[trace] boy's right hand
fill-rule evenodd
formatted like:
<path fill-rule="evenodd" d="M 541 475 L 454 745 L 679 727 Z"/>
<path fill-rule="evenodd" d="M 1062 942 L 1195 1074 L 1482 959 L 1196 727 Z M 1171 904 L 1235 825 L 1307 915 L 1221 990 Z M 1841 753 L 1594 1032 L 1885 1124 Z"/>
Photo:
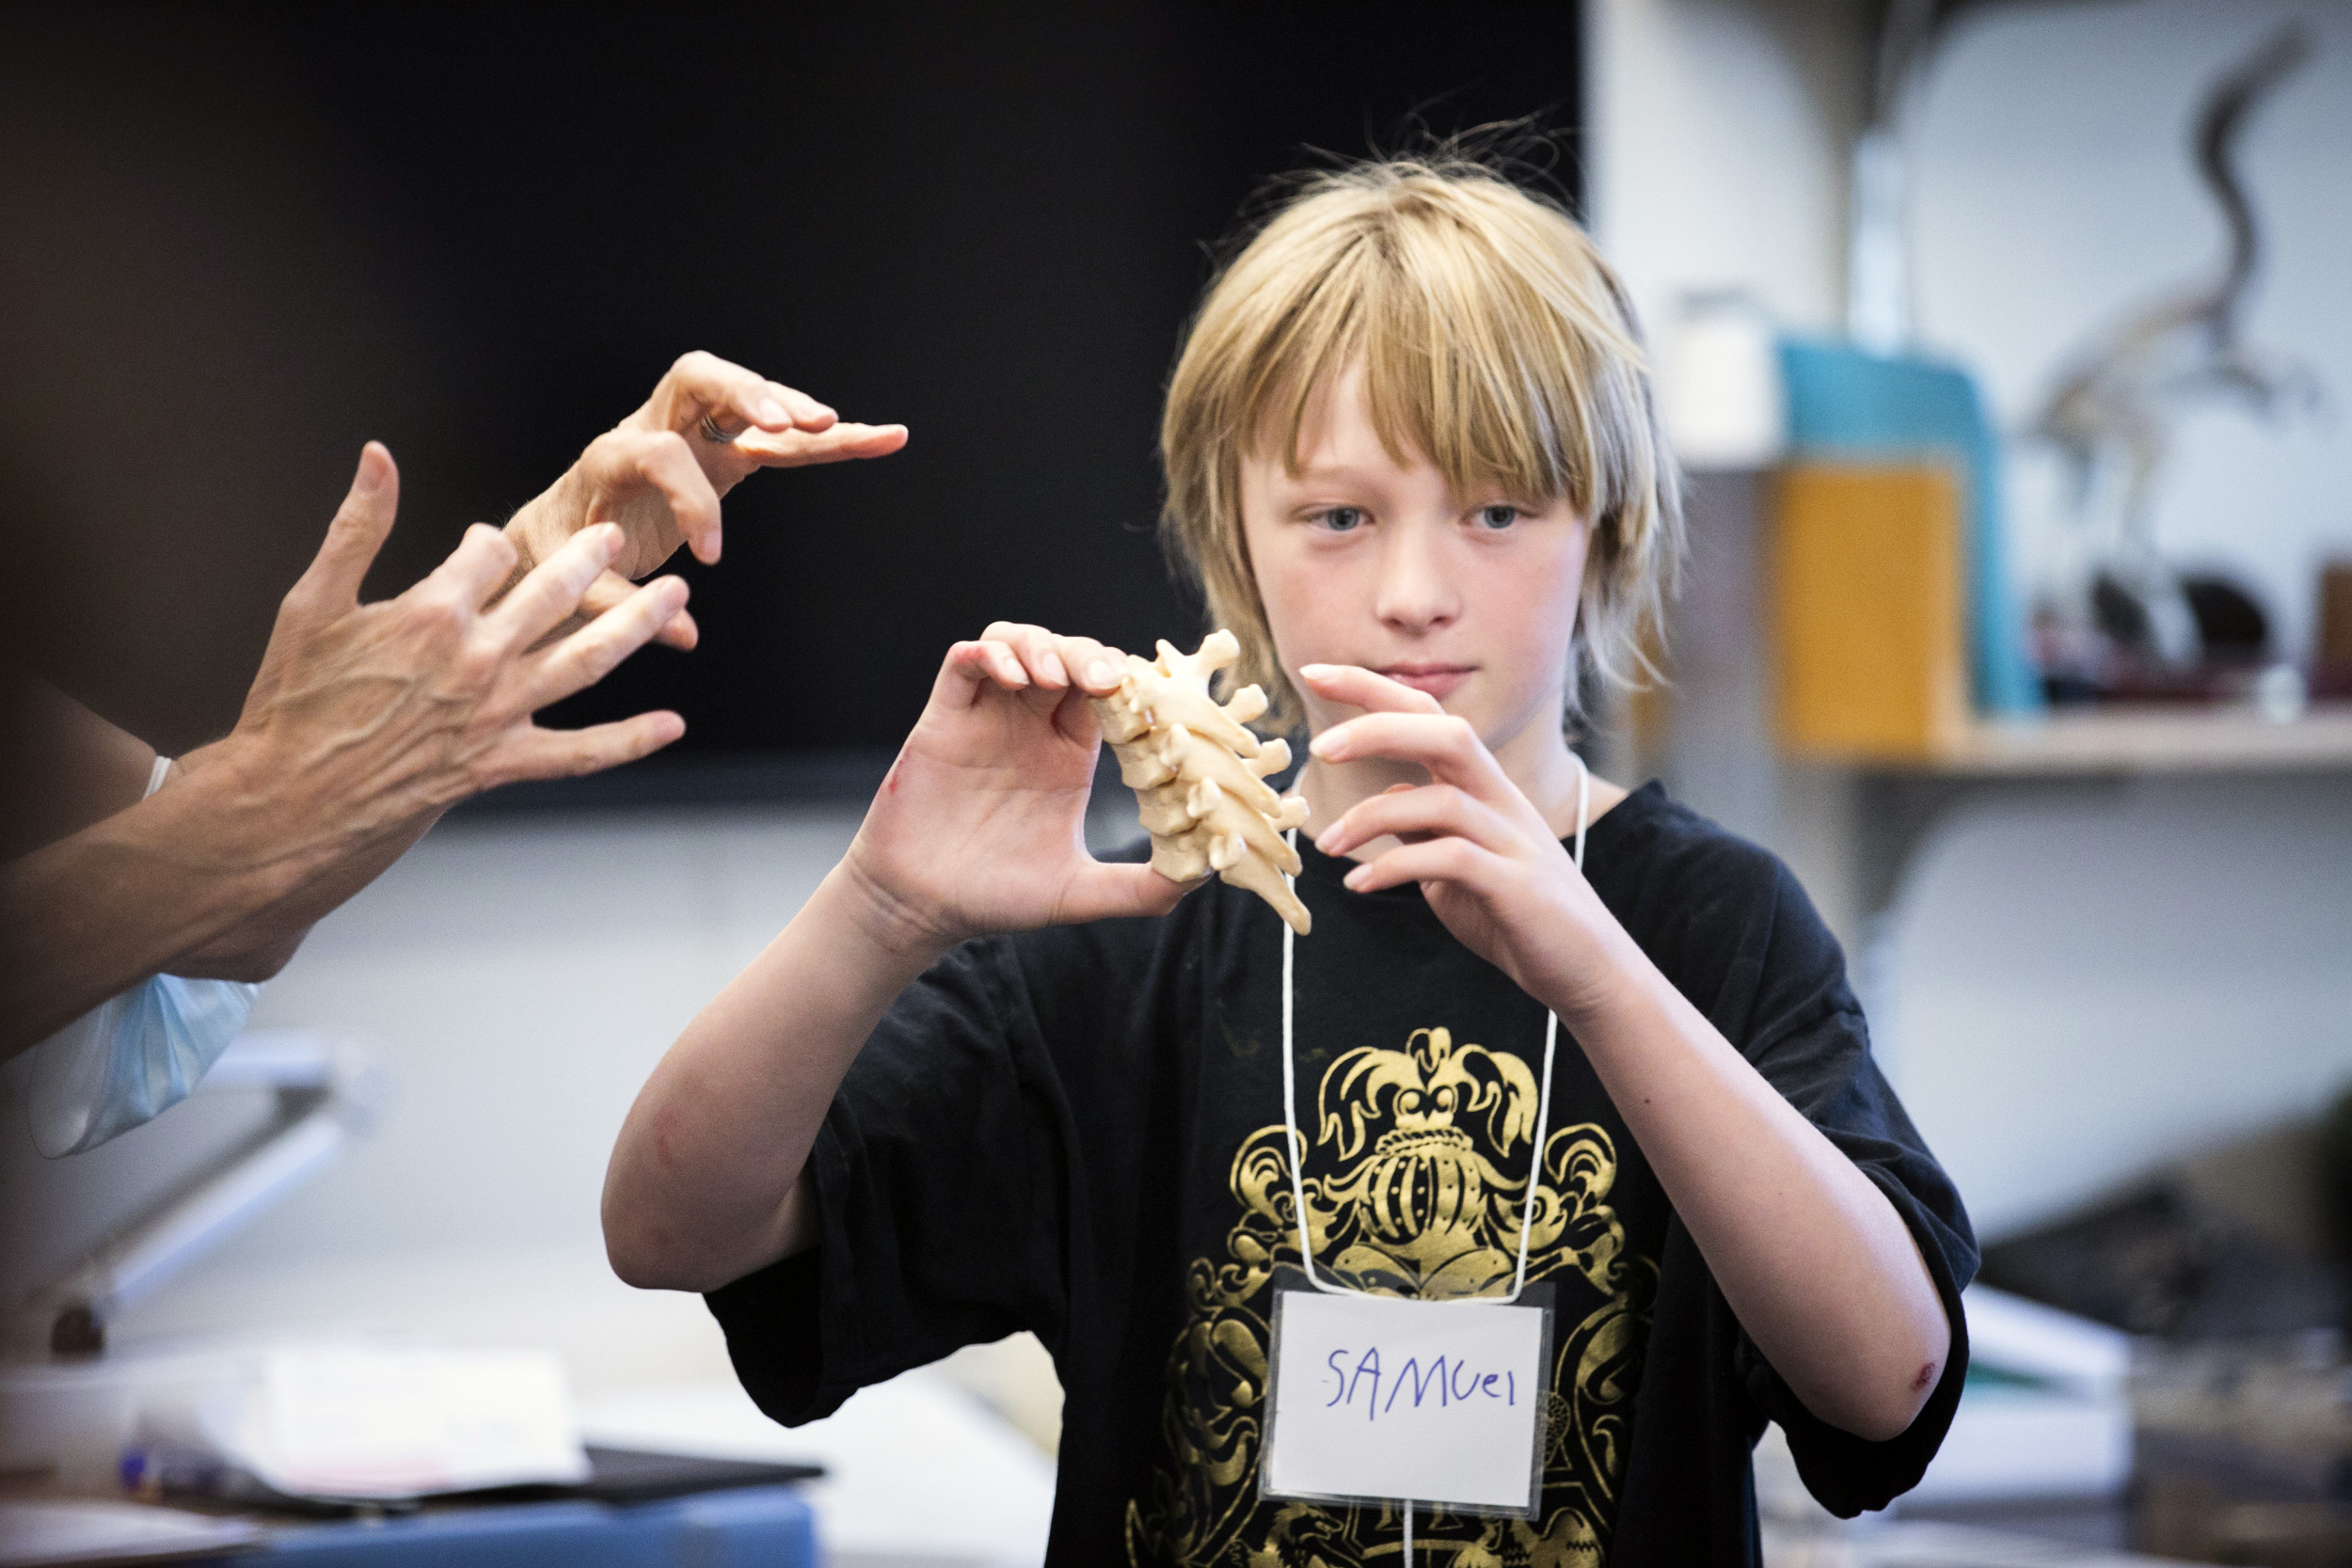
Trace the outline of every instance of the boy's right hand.
<path fill-rule="evenodd" d="M 1144 864 L 1097 863 L 1084 847 L 1083 827 L 1100 745 L 1100 728 L 1087 699 L 1114 692 L 1125 675 L 1124 655 L 1089 639 L 1056 635 L 1040 626 L 1001 623 L 949 650 L 925 709 L 870 808 L 842 867 L 869 908 L 875 938 L 901 953 L 938 953 L 971 936 L 1103 918 L 1166 914 L 1196 883 L 1174 883 Z"/>

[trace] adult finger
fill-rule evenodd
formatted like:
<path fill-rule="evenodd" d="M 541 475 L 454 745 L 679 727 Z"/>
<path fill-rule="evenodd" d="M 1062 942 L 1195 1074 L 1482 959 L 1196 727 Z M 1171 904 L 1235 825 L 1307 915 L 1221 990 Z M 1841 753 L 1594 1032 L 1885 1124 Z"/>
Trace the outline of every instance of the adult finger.
<path fill-rule="evenodd" d="M 1513 787 L 1467 720 L 1445 714 L 1371 712 L 1328 728 L 1311 741 L 1309 751 L 1318 759 L 1332 764 L 1372 758 L 1420 764 L 1440 782 L 1455 784 L 1492 804 Z"/>
<path fill-rule="evenodd" d="M 1308 663 L 1298 671 L 1303 682 L 1320 696 L 1366 710 L 1436 714 L 1445 711 L 1437 697 L 1362 667 Z"/>
<path fill-rule="evenodd" d="M 516 550 L 501 531 L 479 522 L 469 527 L 458 547 L 424 579 L 407 592 L 411 594 L 446 593 L 469 610 L 478 610 L 508 580 L 518 560 Z"/>
<path fill-rule="evenodd" d="M 581 596 L 577 612 L 580 616 L 594 619 L 617 607 L 637 590 L 637 585 L 615 571 L 608 569 L 599 575 Z M 697 645 L 699 639 L 698 625 L 689 610 L 681 609 L 656 635 L 654 641 L 679 651 L 690 651 Z"/>
<path fill-rule="evenodd" d="M 837 417 L 832 409 L 808 395 L 702 350 L 680 356 L 665 379 L 671 394 L 671 407 L 664 411 L 669 427 L 683 433 L 695 430 L 706 416 L 730 436 L 751 429 L 780 430 L 798 428 L 816 432 L 833 425 Z"/>
<path fill-rule="evenodd" d="M 520 691 L 523 712 L 532 712 L 597 683 L 622 660 L 647 642 L 687 601 L 688 586 L 681 578 L 660 578 L 641 586 L 624 604 L 526 660 Z"/>
<path fill-rule="evenodd" d="M 600 494 L 627 496 L 652 489 L 665 499 L 678 529 L 698 560 L 707 564 L 719 561 L 722 542 L 721 511 L 718 494 L 689 446 L 689 438 L 673 430 L 644 431 L 623 428 L 610 432 L 593 443 L 582 460 Z M 589 521 L 607 520 L 594 515 Z"/>
<path fill-rule="evenodd" d="M 982 633 L 982 641 L 1001 642 L 1012 650 L 1034 684 L 1046 690 L 1058 691 L 1072 685 L 1070 673 L 1056 650 L 1054 634 L 1032 624 L 993 623 Z"/>
<path fill-rule="evenodd" d="M 815 435 L 803 430 L 773 432 L 750 429 L 733 441 L 735 451 L 765 467 L 785 468 L 884 456 L 902 449 L 909 439 L 909 428 L 902 424 L 870 425 L 843 421 Z"/>
<path fill-rule="evenodd" d="M 761 429 L 777 429 L 784 423 L 765 411 L 779 407 L 789 415 L 789 422 L 800 429 L 813 433 L 829 429 L 839 421 L 837 412 L 814 396 L 771 379 L 764 384 L 766 395 L 762 402 L 763 417 L 755 421 Z"/>
<path fill-rule="evenodd" d="M 600 771 L 641 758 L 675 741 L 685 731 L 684 720 L 673 711 L 660 710 L 576 731 L 549 730 L 528 724 L 517 725 L 500 744 L 485 767 L 492 784 L 584 775 Z"/>
<path fill-rule="evenodd" d="M 371 440 L 364 445 L 351 486 L 329 525 L 320 549 L 289 596 L 323 612 L 333 613 L 355 608 L 361 583 L 395 521 L 399 489 L 397 468 L 386 446 Z"/>
<path fill-rule="evenodd" d="M 1357 803 L 1315 837 L 1316 847 L 1327 856 L 1338 857 L 1385 836 L 1448 835 L 1464 838 L 1498 855 L 1509 855 L 1524 847 L 1524 836 L 1493 808 L 1448 784 L 1393 789 Z"/>
<path fill-rule="evenodd" d="M 1053 924 L 1077 924 L 1100 919 L 1155 916 L 1168 913 L 1189 893 L 1205 883 L 1206 879 L 1188 883 L 1174 882 L 1146 865 L 1091 862 L 1074 871 L 1061 891 L 1049 922 Z"/>
<path fill-rule="evenodd" d="M 616 558 L 625 541 L 624 531 L 617 524 L 600 523 L 580 531 L 532 572 L 485 616 L 485 626 L 506 647 L 528 647 L 583 609 L 585 592 Z"/>

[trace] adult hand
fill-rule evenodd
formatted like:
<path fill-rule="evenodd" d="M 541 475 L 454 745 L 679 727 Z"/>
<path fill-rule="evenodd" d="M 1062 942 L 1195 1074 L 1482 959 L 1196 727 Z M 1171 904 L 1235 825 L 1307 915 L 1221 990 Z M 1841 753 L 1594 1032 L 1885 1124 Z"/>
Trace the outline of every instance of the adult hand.
<path fill-rule="evenodd" d="M 873 426 L 839 420 L 834 410 L 810 396 L 699 350 L 678 358 L 643 406 L 592 443 L 556 483 L 518 512 L 505 530 L 525 565 L 545 560 L 580 530 L 608 521 L 621 525 L 628 540 L 609 574 L 599 578 L 582 599 L 582 613 L 597 615 L 627 598 L 629 581 L 654 571 L 685 542 L 706 564 L 719 560 L 722 543 L 721 500 L 733 487 L 760 467 L 788 467 L 888 455 L 903 447 L 909 436 L 904 425 Z M 681 615 L 661 641 L 689 648 L 696 638 L 691 620 Z"/>
<path fill-rule="evenodd" d="M 144 976 L 163 972 L 262 977 L 284 961 L 307 923 L 358 889 L 455 800 L 502 782 L 589 772 L 644 755 L 683 733 L 676 714 L 657 712 L 573 733 L 539 730 L 532 713 L 597 680 L 682 608 L 686 585 L 673 578 L 649 584 L 580 631 L 536 649 L 622 548 L 617 527 L 584 530 L 494 607 L 485 608 L 514 564 L 514 551 L 497 531 L 478 526 L 441 567 L 396 599 L 362 606 L 358 588 L 394 520 L 398 481 L 389 452 L 371 442 L 317 558 L 284 599 L 258 677 L 230 736 L 194 753 L 156 795 L 0 866 L 0 1059 L 38 1040 Z"/>
<path fill-rule="evenodd" d="M 362 606 L 357 590 L 395 519 L 398 481 L 389 451 L 371 442 L 316 559 L 285 597 L 258 675 L 232 735 L 187 759 L 190 778 L 230 768 L 287 855 L 338 858 L 421 816 L 502 783 L 593 772 L 646 755 L 684 733 L 676 714 L 658 711 L 574 732 L 542 730 L 531 721 L 536 710 L 596 682 L 684 607 L 687 585 L 674 578 L 648 584 L 582 629 L 534 652 L 533 645 L 574 613 L 590 583 L 622 553 L 623 530 L 601 524 L 576 534 L 493 608 L 484 608 L 509 576 L 516 555 L 499 531 L 477 524 L 443 565 L 395 599 Z"/>
<path fill-rule="evenodd" d="M 1084 846 L 1083 826 L 1100 744 L 1100 729 L 1087 699 L 1115 691 L 1125 673 L 1124 656 L 1090 639 L 1057 636 L 1037 626 L 996 622 L 977 641 L 955 643 L 944 662 L 928 705 L 890 770 L 843 864 L 880 917 L 878 935 L 900 950 L 946 947 L 973 935 L 1110 917 L 1166 913 L 1193 884 L 1174 883 L 1145 865 L 1097 863 Z"/>
<path fill-rule="evenodd" d="M 1322 852 L 1338 857 L 1388 836 L 1400 842 L 1347 873 L 1344 884 L 1360 893 L 1418 882 L 1433 911 L 1458 940 L 1565 1018 L 1591 1006 L 1619 972 L 1612 945 L 1629 941 L 1535 806 L 1512 781 L 1466 720 L 1447 713 L 1434 696 L 1361 668 L 1308 664 L 1300 676 L 1319 696 L 1366 711 L 1322 732 L 1309 746 L 1312 756 L 1331 764 L 1375 758 L 1419 764 L 1431 775 L 1426 785 L 1401 784 L 1355 804 L 1314 840 Z"/>

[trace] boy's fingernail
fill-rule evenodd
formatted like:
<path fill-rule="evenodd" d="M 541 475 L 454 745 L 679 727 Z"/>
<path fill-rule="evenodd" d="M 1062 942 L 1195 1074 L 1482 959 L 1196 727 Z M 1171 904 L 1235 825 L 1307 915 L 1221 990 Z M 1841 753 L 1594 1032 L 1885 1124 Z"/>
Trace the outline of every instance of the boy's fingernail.
<path fill-rule="evenodd" d="M 1089 666 L 1088 678 L 1090 684 L 1100 687 L 1114 684 L 1118 678 L 1118 672 L 1108 660 L 1097 659 Z"/>
<path fill-rule="evenodd" d="M 757 405 L 758 422 L 763 425 L 787 424 L 791 422 L 791 417 L 782 404 L 774 399 L 765 399 Z"/>
<path fill-rule="evenodd" d="M 1066 669 L 1056 654 L 1048 653 L 1042 662 L 1050 678 L 1059 684 L 1068 685 L 1069 677 Z"/>
<path fill-rule="evenodd" d="M 1343 884 L 1352 890 L 1360 890 L 1361 885 L 1368 878 L 1370 870 L 1369 866 L 1360 866 L 1345 875 Z"/>
<path fill-rule="evenodd" d="M 1312 755 L 1327 760 L 1335 759 L 1343 750 L 1339 732 L 1335 730 L 1327 732 L 1312 738 L 1308 749 Z"/>
<path fill-rule="evenodd" d="M 1336 828 L 1326 830 L 1312 840 L 1317 850 L 1327 855 L 1331 852 L 1331 844 L 1335 837 Z"/>
<path fill-rule="evenodd" d="M 1311 663 L 1300 666 L 1300 674 L 1311 679 L 1319 679 L 1324 678 L 1333 673 L 1336 667 L 1322 663 Z"/>

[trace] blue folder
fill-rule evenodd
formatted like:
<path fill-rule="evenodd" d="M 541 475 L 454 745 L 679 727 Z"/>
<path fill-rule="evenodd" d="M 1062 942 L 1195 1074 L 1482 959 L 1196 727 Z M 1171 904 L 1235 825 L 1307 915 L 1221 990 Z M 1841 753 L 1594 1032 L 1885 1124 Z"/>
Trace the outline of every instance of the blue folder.
<path fill-rule="evenodd" d="M 226 1568 L 818 1568 L 819 1558 L 811 1509 L 789 1486 L 765 1486 L 710 1493 L 630 1506 L 575 1499 L 456 1509 L 397 1518 L 278 1528 L 262 1545 L 209 1561 Z"/>
<path fill-rule="evenodd" d="M 1938 457 L 1953 463 L 1965 482 L 1968 505 L 1967 617 L 1973 692 L 1979 710 L 2004 715 L 2038 711 L 2043 706 L 2039 681 L 2026 652 L 2023 618 L 2010 590 L 2002 512 L 1998 440 L 1971 376 L 1958 368 L 1917 357 L 1879 356 L 1836 341 L 1784 340 L 1780 351 L 1788 398 L 1791 455 L 1837 458 Z"/>

